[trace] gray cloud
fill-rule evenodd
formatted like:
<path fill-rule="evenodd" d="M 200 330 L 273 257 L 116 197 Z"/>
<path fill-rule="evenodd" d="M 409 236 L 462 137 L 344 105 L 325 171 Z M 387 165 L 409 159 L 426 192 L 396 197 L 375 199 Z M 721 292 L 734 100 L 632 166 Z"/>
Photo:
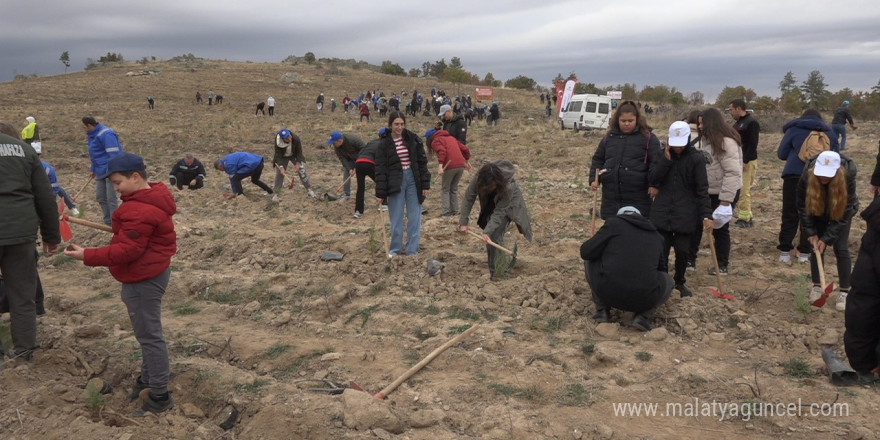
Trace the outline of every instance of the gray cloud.
<path fill-rule="evenodd" d="M 9 80 L 16 74 L 57 74 L 64 70 L 57 57 L 69 50 L 74 72 L 83 68 L 87 57 L 95 59 L 108 52 L 119 52 L 132 61 L 148 55 L 165 58 L 188 53 L 207 58 L 276 63 L 289 55 L 313 51 L 318 57 L 359 58 L 377 64 L 389 58 L 407 69 L 432 61 L 460 57 L 466 69 L 482 77 L 489 71 L 500 80 L 523 74 L 546 86 L 557 73 L 576 72 L 580 80 L 602 86 L 635 82 L 637 86 L 665 84 L 687 93 L 700 90 L 712 101 L 724 86 L 746 85 L 763 95 L 778 95 L 778 83 L 786 72 L 792 71 L 800 82 L 813 70 L 821 70 L 830 89 L 869 90 L 880 78 L 875 67 L 880 65 L 880 42 L 875 31 L 880 10 L 870 1 L 838 1 L 830 8 L 826 2 L 785 0 L 776 2 L 749 0 L 711 2 L 631 0 L 597 7 L 589 2 L 504 0 L 485 4 L 456 0 L 441 3 L 386 0 L 380 3 L 356 1 L 302 1 L 254 0 L 249 2 L 183 1 L 122 2 L 106 0 L 62 3 L 12 1 L 7 16 L 28 17 L 0 28 L 1 80 Z"/>

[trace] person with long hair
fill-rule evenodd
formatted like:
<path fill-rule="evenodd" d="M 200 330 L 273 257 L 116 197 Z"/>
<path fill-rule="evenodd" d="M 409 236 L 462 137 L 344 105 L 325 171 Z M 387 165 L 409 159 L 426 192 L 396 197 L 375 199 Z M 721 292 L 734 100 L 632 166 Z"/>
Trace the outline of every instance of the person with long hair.
<path fill-rule="evenodd" d="M 725 123 L 721 112 L 715 108 L 709 108 L 701 112 L 698 122 L 698 128 L 703 149 L 712 158 L 711 163 L 707 165 L 708 189 L 711 204 L 713 223 L 713 235 L 720 274 L 727 275 L 730 255 L 730 240 L 729 225 L 742 183 L 742 156 L 740 135 L 733 126 Z M 698 244 L 702 236 L 702 230 L 698 230 L 694 239 Z M 715 275 L 716 269 L 713 264 L 709 271 L 710 275 Z M 696 253 L 691 258 L 696 262 Z"/>
<path fill-rule="evenodd" d="M 401 111 L 391 111 L 388 120 L 388 128 L 376 150 L 375 161 L 375 192 L 377 203 L 381 204 L 383 199 L 387 199 L 391 230 L 391 237 L 388 258 L 392 258 L 403 250 L 403 222 L 405 210 L 407 222 L 407 240 L 405 250 L 405 255 L 416 255 L 419 251 L 421 224 L 421 205 L 425 199 L 430 188 L 431 176 L 428 170 L 425 149 L 421 139 L 414 133 L 406 129 L 406 117 Z"/>
<path fill-rule="evenodd" d="M 799 157 L 799 152 L 807 136 L 814 131 L 822 131 L 830 138 L 830 151 L 839 151 L 839 146 L 837 140 L 829 126 L 825 124 L 820 113 L 814 109 L 806 109 L 800 117 L 788 122 L 783 127 L 784 136 L 777 150 L 777 155 L 780 160 L 786 161 L 781 175 L 783 180 L 781 221 L 777 248 L 780 252 L 779 261 L 785 264 L 791 264 L 792 260 L 790 252 L 794 247 L 792 243 L 798 231 L 800 218 L 796 204 L 798 183 L 804 171 L 805 163 Z M 798 263 L 808 263 L 811 247 L 802 233 L 797 244 Z"/>
<path fill-rule="evenodd" d="M 635 206 L 645 217 L 649 217 L 652 199 L 657 193 L 659 182 L 649 182 L 649 175 L 663 151 L 658 138 L 653 135 L 644 115 L 633 101 L 624 101 L 616 109 L 611 119 L 608 132 L 599 143 L 597 150 L 592 157 L 589 175 L 591 188 L 594 192 L 602 185 L 602 203 L 600 212 L 603 220 L 615 216 L 620 208 L 626 206 Z M 595 181 L 598 173 L 599 181 Z"/>
<path fill-rule="evenodd" d="M 482 239 L 486 243 L 488 266 L 491 280 L 496 280 L 498 276 L 507 276 L 497 273 L 495 259 L 498 251 L 492 246 L 488 244 L 490 240 L 501 245 L 510 222 L 514 222 L 521 233 L 531 242 L 532 236 L 530 217 L 520 189 L 514 178 L 515 168 L 511 162 L 504 159 L 488 162 L 480 168 L 468 187 L 463 198 L 459 222 L 459 231 L 467 234 L 470 213 L 475 202 L 479 197 L 480 205 L 480 212 L 477 223 L 483 230 Z"/>
<path fill-rule="evenodd" d="M 834 151 L 825 151 L 810 161 L 798 182 L 797 197 L 797 207 L 801 224 L 801 233 L 812 246 L 814 253 L 810 255 L 811 277 L 813 285 L 809 299 L 811 303 L 820 298 L 824 287 L 820 283 L 819 270 L 815 254 L 823 254 L 827 246 L 833 246 L 837 264 L 839 292 L 837 298 L 836 307 L 838 311 L 845 311 L 847 293 L 850 289 L 851 259 L 848 247 L 848 241 L 851 225 L 851 220 L 858 210 L 859 204 L 856 188 L 857 167 L 852 160 Z"/>

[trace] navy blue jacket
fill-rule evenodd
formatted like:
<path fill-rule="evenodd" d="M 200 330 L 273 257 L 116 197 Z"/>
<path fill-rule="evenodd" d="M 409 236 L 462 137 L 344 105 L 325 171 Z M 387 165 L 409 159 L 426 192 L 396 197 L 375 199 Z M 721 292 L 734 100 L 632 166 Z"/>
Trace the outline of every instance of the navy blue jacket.
<path fill-rule="evenodd" d="M 830 137 L 831 151 L 839 152 L 839 144 L 837 140 L 837 136 L 832 132 L 831 128 L 818 117 L 814 116 L 807 116 L 801 118 L 795 119 L 785 124 L 783 128 L 784 136 L 778 148 L 777 153 L 778 159 L 787 161 L 782 172 L 782 177 L 791 176 L 800 176 L 803 172 L 805 163 L 799 159 L 798 154 L 801 147 L 804 141 L 811 131 L 820 130 Z"/>

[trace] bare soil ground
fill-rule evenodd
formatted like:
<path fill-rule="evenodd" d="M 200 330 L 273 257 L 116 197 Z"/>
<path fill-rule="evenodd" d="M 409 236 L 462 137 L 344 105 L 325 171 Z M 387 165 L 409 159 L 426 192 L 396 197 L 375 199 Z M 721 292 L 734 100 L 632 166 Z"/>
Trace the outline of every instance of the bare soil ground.
<path fill-rule="evenodd" d="M 104 268 L 89 268 L 60 255 L 39 261 L 49 310 L 39 323 L 40 350 L 32 363 L 9 361 L 0 373 L 0 438 L 346 439 L 536 439 L 779 439 L 876 438 L 878 401 L 875 387 L 838 388 L 830 384 L 819 351 L 827 345 L 842 353 L 843 316 L 830 305 L 816 311 L 799 301 L 809 290 L 806 265 L 781 266 L 775 246 L 779 220 L 782 163 L 774 155 L 782 133 L 762 132 L 759 179 L 754 190 L 755 229 L 734 229 L 730 273 L 722 289 L 737 298 L 725 302 L 706 293 L 717 284 L 706 272 L 712 261 L 706 248 L 689 283 L 696 297 L 670 300 L 658 313 L 658 330 L 645 334 L 623 326 L 597 326 L 577 249 L 589 234 L 587 163 L 602 134 L 562 132 L 554 120 L 543 120 L 538 94 L 496 89 L 505 117 L 497 128 L 476 121 L 468 133 L 475 166 L 497 157 L 513 160 L 532 215 L 536 239 L 529 244 L 513 231 L 505 243 L 518 243 L 519 258 L 508 279 L 490 283 L 482 244 L 455 232 L 455 221 L 439 218 L 439 188 L 428 197 L 420 254 L 389 265 L 383 257 L 379 212 L 369 208 L 363 219 L 352 219 L 353 202 L 311 201 L 299 184 L 276 204 L 247 182 L 247 196 L 228 201 L 220 197 L 225 176 L 210 170 L 205 190 L 176 193 L 178 245 L 163 318 L 171 355 L 175 409 L 156 417 L 128 418 L 137 405 L 124 399 L 139 366 L 140 354 L 119 295 L 119 285 Z M 90 115 L 118 131 L 126 149 L 144 156 L 153 179 L 164 182 L 171 165 L 185 152 L 193 152 L 207 165 L 234 148 L 271 156 L 273 133 L 286 126 L 303 138 L 310 176 L 320 192 L 331 191 L 342 179 L 339 163 L 324 142 L 335 129 L 370 139 L 384 121 L 359 122 L 356 115 L 342 113 L 341 98 L 368 89 L 427 93 L 434 84 L 464 95 L 466 87 L 354 70 L 285 65 L 197 60 L 189 63 L 157 62 L 0 84 L 0 120 L 23 126 L 25 116 L 34 115 L 42 128 L 44 155 L 70 193 L 87 180 L 89 163 L 80 117 Z M 714 401 L 727 404 L 793 404 L 798 415 L 788 417 L 724 412 L 648 417 L 615 414 L 614 404 L 630 402 L 690 404 Z M 860 130 L 850 134 L 848 154 L 860 164 L 859 191 L 867 197 L 880 125 L 859 120 Z M 481 327 L 379 402 L 370 397 L 451 337 L 476 323 Z M 109 234 L 74 225 L 75 243 L 91 246 L 107 244 Z M 846 416 L 810 416 L 810 403 L 846 403 Z M 254 105 L 270 93 L 277 99 L 277 118 L 253 117 Z M 79 199 L 84 219 L 100 220 L 92 185 Z M 84 389 L 92 376 L 112 384 L 113 392 L 103 397 Z M 223 105 L 195 105 L 195 91 L 223 94 Z M 407 121 L 409 129 L 422 134 L 434 120 L 420 115 Z M 371 394 L 348 390 L 342 395 L 316 390 L 349 385 L 353 380 Z M 431 277 L 424 268 L 429 257 L 446 263 L 442 275 Z M 850 246 L 854 255 L 865 228 L 861 220 L 854 223 Z M 654 115 L 651 121 L 661 136 L 672 117 Z M 324 249 L 346 254 L 342 262 L 321 262 Z M 230 431 L 219 428 L 234 406 L 240 413 Z M 323 90 L 329 104 L 320 115 L 314 108 L 314 98 Z M 126 76 L 141 69 L 156 71 L 156 75 Z M 156 110 L 147 110 L 146 95 L 156 98 Z M 328 112 L 331 96 L 341 104 L 335 113 Z M 289 85 L 280 81 L 290 71 L 298 77 Z M 829 255 L 829 279 L 837 278 Z"/>

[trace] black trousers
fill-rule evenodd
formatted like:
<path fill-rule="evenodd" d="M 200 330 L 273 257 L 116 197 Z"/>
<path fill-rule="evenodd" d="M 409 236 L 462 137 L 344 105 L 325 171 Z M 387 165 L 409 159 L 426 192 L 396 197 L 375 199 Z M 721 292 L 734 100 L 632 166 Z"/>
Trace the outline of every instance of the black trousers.
<path fill-rule="evenodd" d="M 686 280 L 685 274 L 686 272 L 686 265 L 689 255 L 692 238 L 692 234 L 669 231 L 658 230 L 664 240 L 663 249 L 658 266 L 658 270 L 662 272 L 668 272 L 669 262 L 669 254 L 670 248 L 674 248 L 675 252 L 674 273 L 673 279 L 676 285 L 685 284 Z"/>
<path fill-rule="evenodd" d="M 713 237 L 719 266 L 724 267 L 728 266 L 731 246 L 730 237 L 730 221 L 722 227 L 718 229 L 713 229 Z M 692 261 L 696 261 L 697 252 L 698 252 L 703 233 L 702 224 L 699 225 L 691 241 L 690 250 L 689 254 Z M 715 210 L 720 204 L 719 195 L 710 194 L 710 201 L 712 209 Z M 739 192 L 738 190 L 731 206 L 734 213 L 736 212 L 736 203 L 739 197 Z"/>
<path fill-rule="evenodd" d="M 791 251 L 794 247 L 792 243 L 799 230 L 800 218 L 797 207 L 797 187 L 800 176 L 783 176 L 782 202 L 781 223 L 780 230 L 778 236 L 778 244 L 777 249 L 786 252 Z M 807 240 L 806 236 L 800 234 L 797 246 L 797 250 L 802 253 L 809 254 L 812 252 L 812 247 Z"/>
<path fill-rule="evenodd" d="M 237 186 L 240 191 L 242 190 L 241 182 L 245 177 L 250 177 L 252 183 L 258 186 L 269 194 L 273 194 L 275 192 L 270 187 L 260 180 L 264 165 L 262 161 L 260 163 L 252 172 L 244 174 L 235 174 L 233 177 L 237 184 Z"/>
<path fill-rule="evenodd" d="M 362 213 L 364 212 L 365 202 L 365 185 L 366 177 L 369 177 L 375 181 L 375 165 L 368 162 L 355 162 L 355 168 L 357 184 L 355 203 L 355 211 Z"/>
<path fill-rule="evenodd" d="M 880 292 L 860 289 L 857 281 L 846 299 L 844 344 L 846 355 L 852 368 L 861 373 L 866 374 L 877 366 L 880 359 L 878 352 L 880 348 Z"/>
<path fill-rule="evenodd" d="M 596 264 L 592 264 L 588 261 L 584 261 L 584 270 L 587 281 L 591 289 L 591 295 L 597 312 L 603 310 L 611 311 L 611 307 L 607 306 L 597 293 L 600 291 L 600 286 L 596 285 L 596 280 L 600 278 L 600 266 Z M 667 272 L 656 272 L 662 275 L 660 277 L 662 295 L 659 301 L 655 304 L 644 304 L 645 309 L 640 311 L 630 311 L 643 316 L 648 319 L 653 319 L 657 309 L 665 303 L 670 297 L 674 286 L 674 282 Z M 652 276 L 653 274 L 645 276 Z"/>
<path fill-rule="evenodd" d="M 192 190 L 200 189 L 204 186 L 202 177 L 189 175 L 181 173 L 178 173 L 171 176 L 170 183 L 175 186 L 179 189 L 181 189 L 185 186 Z M 190 184 L 191 180 L 197 180 L 195 185 Z"/>

